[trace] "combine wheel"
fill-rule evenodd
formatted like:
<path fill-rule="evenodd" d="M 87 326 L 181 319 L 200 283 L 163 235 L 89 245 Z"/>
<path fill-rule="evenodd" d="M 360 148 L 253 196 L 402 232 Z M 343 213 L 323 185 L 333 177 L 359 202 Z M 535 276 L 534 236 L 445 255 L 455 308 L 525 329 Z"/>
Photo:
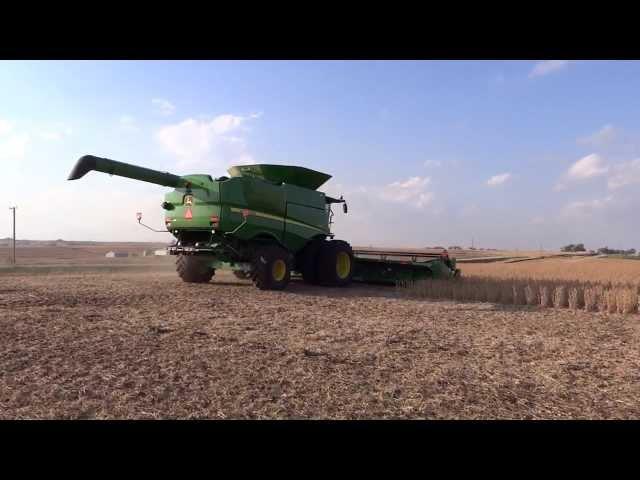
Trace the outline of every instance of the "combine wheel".
<path fill-rule="evenodd" d="M 253 263 L 252 278 L 256 286 L 262 290 L 281 290 L 285 288 L 289 282 L 291 271 L 291 263 L 289 253 L 284 249 L 276 245 L 269 245 L 257 248 Z"/>
<path fill-rule="evenodd" d="M 207 265 L 207 262 L 195 256 L 191 256 L 179 255 L 176 261 L 177 272 L 183 281 L 193 283 L 206 283 L 210 281 L 216 271 Z"/>
<path fill-rule="evenodd" d="M 338 240 L 325 242 L 319 252 L 317 260 L 317 270 L 320 283 L 329 286 L 345 286 L 351 283 L 354 265 L 354 257 L 351 246 L 346 242 Z"/>
<path fill-rule="evenodd" d="M 298 261 L 298 269 L 302 275 L 304 281 L 309 284 L 315 285 L 319 284 L 317 265 L 318 254 L 325 243 L 328 243 L 324 240 L 313 240 L 306 246 L 300 254 Z"/>

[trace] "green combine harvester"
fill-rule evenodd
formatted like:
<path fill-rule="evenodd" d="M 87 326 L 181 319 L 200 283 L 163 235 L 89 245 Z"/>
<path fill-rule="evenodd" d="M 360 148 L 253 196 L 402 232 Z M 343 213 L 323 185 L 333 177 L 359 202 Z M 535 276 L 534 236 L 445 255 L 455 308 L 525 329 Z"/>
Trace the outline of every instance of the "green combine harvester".
<path fill-rule="evenodd" d="M 293 273 L 301 274 L 304 282 L 327 286 L 347 286 L 354 280 L 371 283 L 395 284 L 397 280 L 414 280 L 431 277 L 444 278 L 455 277 L 459 274 L 454 259 L 448 257 L 446 251 L 435 253 L 386 252 L 374 250 L 353 250 L 349 243 L 335 239 L 330 230 L 333 214 L 332 205 L 342 203 L 345 215 L 348 208 L 343 198 L 337 199 L 316 190 L 332 176 L 303 167 L 262 164 L 235 166 L 228 170 L 230 177 L 213 178 L 205 174 L 179 176 L 104 158 L 87 155 L 78 160 L 68 179 L 77 180 L 92 170 L 174 188 L 161 205 L 166 212 L 165 219 L 166 230 L 176 238 L 176 242 L 167 248 L 169 254 L 177 256 L 177 272 L 184 282 L 208 283 L 217 269 L 231 269 L 238 278 L 251 278 L 257 287 L 264 290 L 280 290 L 286 287 Z M 138 222 L 144 225 L 138 212 Z"/>

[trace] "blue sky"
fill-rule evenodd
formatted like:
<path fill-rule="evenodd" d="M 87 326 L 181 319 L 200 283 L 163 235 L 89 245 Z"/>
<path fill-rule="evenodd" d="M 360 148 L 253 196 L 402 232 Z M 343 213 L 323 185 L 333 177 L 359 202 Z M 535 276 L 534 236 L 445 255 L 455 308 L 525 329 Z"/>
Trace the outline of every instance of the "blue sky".
<path fill-rule="evenodd" d="M 640 204 L 640 131 L 639 61 L 376 61 L 294 62 L 248 61 L 0 62 L 0 163 L 3 169 L 0 205 L 18 204 L 18 238 L 114 240 L 167 240 L 136 225 L 134 212 L 142 210 L 147 221 L 161 227 L 163 214 L 159 206 L 166 188 L 93 173 L 75 183 L 65 179 L 78 156 L 93 154 L 181 174 L 202 173 L 222 174 L 236 163 L 276 163 L 304 165 L 333 175 L 326 192 L 345 195 L 350 205 L 349 215 L 336 214 L 334 232 L 355 244 L 389 246 L 470 245 L 472 236 L 480 247 L 532 249 L 555 248 L 567 243 L 583 242 L 589 247 L 640 248 L 634 214 Z M 0 226 L 0 238 L 10 235 L 9 210 Z"/>

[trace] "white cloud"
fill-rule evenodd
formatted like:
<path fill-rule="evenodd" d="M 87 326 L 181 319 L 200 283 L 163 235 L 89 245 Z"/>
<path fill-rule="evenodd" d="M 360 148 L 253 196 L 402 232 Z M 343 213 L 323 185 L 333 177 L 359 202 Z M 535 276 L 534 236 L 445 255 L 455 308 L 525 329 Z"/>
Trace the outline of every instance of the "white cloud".
<path fill-rule="evenodd" d="M 529 223 L 533 225 L 539 225 L 545 223 L 545 220 L 543 216 L 536 216 L 532 218 L 531 218 Z"/>
<path fill-rule="evenodd" d="M 29 144 L 31 140 L 31 136 L 28 133 L 16 131 L 13 123 L 5 119 L 0 118 L 0 161 L 10 161 L 19 160 L 24 158 Z"/>
<path fill-rule="evenodd" d="M 618 130 L 608 123 L 599 130 L 591 135 L 577 139 L 577 143 L 582 144 L 598 147 L 601 147 L 612 143 L 614 139 L 618 136 Z"/>
<path fill-rule="evenodd" d="M 0 161 L 7 161 L 16 160 L 24 158 L 27 150 L 27 147 L 30 141 L 30 136 L 26 133 L 16 133 L 6 136 L 0 137 Z"/>
<path fill-rule="evenodd" d="M 13 134 L 7 138 L 0 140 L 0 160 L 5 159 L 19 159 L 24 158 L 30 138 L 29 134 L 25 133 Z"/>
<path fill-rule="evenodd" d="M 41 131 L 39 134 L 40 138 L 49 141 L 59 141 L 66 137 L 71 135 L 73 131 L 71 128 L 63 124 L 58 123 L 58 124 L 53 125 L 53 127 L 49 129 Z"/>
<path fill-rule="evenodd" d="M 344 215 L 341 209 L 334 207 L 332 230 L 338 238 L 345 239 L 355 246 L 417 247 L 428 245 L 426 238 L 433 244 L 439 242 L 440 231 L 425 230 L 423 225 L 436 219 L 439 212 L 436 195 L 428 190 L 431 184 L 429 178 L 413 177 L 384 185 L 366 184 L 345 184 L 334 179 L 328 181 L 321 189 L 328 195 L 337 198 L 343 195 L 349 206 L 348 214 Z"/>
<path fill-rule="evenodd" d="M 407 209 L 401 208 L 399 214 L 399 205 L 405 205 L 421 211 L 433 204 L 435 194 L 427 189 L 430 183 L 430 178 L 412 177 L 403 181 L 396 181 L 383 186 L 375 185 L 346 185 L 330 180 L 322 189 L 326 194 L 337 198 L 343 195 L 350 205 L 349 214 L 340 221 L 350 226 L 350 235 L 354 235 L 360 238 L 364 236 L 364 232 L 374 232 L 379 228 L 381 218 L 386 218 L 388 222 L 392 222 L 400 216 L 407 217 Z M 429 213 L 434 213 L 432 207 Z"/>
<path fill-rule="evenodd" d="M 421 188 L 425 186 L 430 182 L 430 178 L 426 177 L 422 178 L 418 176 L 412 177 L 407 180 L 403 182 L 398 181 L 394 182 L 389 186 L 397 187 L 401 189 L 406 189 Z"/>
<path fill-rule="evenodd" d="M 58 132 L 52 131 L 45 131 L 40 133 L 40 137 L 45 140 L 52 141 L 59 141 L 62 139 L 62 135 Z"/>
<path fill-rule="evenodd" d="M 421 193 L 418 197 L 416 205 L 418 208 L 422 208 L 431 204 L 435 196 L 433 192 L 424 192 L 426 193 Z"/>
<path fill-rule="evenodd" d="M 0 118 L 0 136 L 6 135 L 6 134 L 10 133 L 13 129 L 13 124 L 7 120 Z"/>
<path fill-rule="evenodd" d="M 430 183 L 430 178 L 415 176 L 403 182 L 397 181 L 387 185 L 380 190 L 380 197 L 384 200 L 397 203 L 403 203 L 412 204 L 419 208 L 429 205 L 433 199 L 434 194 L 425 190 L 426 186 Z"/>
<path fill-rule="evenodd" d="M 613 196 L 610 195 L 602 199 L 596 199 L 588 201 L 577 201 L 571 202 L 564 207 L 561 212 L 561 216 L 588 216 L 598 211 L 601 211 L 613 203 Z"/>
<path fill-rule="evenodd" d="M 570 180 L 582 180 L 591 178 L 606 174 L 609 170 L 608 166 L 604 165 L 602 158 L 597 154 L 590 154 L 576 161 L 570 168 L 567 175 Z"/>
<path fill-rule="evenodd" d="M 581 158 L 575 162 L 569 169 L 560 182 L 555 185 L 554 191 L 562 191 L 566 190 L 571 182 L 575 182 L 582 181 L 608 174 L 610 170 L 609 166 L 606 165 L 600 155 L 594 153 Z"/>
<path fill-rule="evenodd" d="M 551 60 L 547 61 L 542 61 L 535 64 L 528 77 L 544 76 L 554 72 L 560 71 L 568 66 L 569 62 L 565 60 Z"/>
<path fill-rule="evenodd" d="M 506 183 L 511 178 L 511 174 L 509 173 L 505 173 L 497 175 L 491 177 L 487 182 L 487 186 L 493 187 Z"/>
<path fill-rule="evenodd" d="M 608 185 L 609 189 L 617 189 L 629 185 L 636 184 L 640 184 L 640 159 L 636 159 L 631 161 L 615 166 L 611 175 L 608 180 Z"/>
<path fill-rule="evenodd" d="M 261 114 L 254 114 L 243 116 L 224 114 L 209 120 L 198 120 L 190 118 L 178 123 L 162 127 L 156 134 L 156 139 L 164 149 L 178 158 L 180 167 L 191 167 L 226 168 L 233 164 L 246 164 L 255 163 L 254 159 L 247 150 L 246 141 L 235 133 L 241 130 L 248 120 L 258 118 Z"/>
<path fill-rule="evenodd" d="M 426 160 L 424 163 L 424 167 L 430 168 L 431 167 L 440 167 L 442 166 L 442 162 L 437 160 Z"/>
<path fill-rule="evenodd" d="M 165 99 L 159 98 L 152 99 L 152 105 L 156 108 L 156 112 L 164 116 L 168 116 L 172 114 L 176 109 L 174 105 L 169 101 Z"/>
<path fill-rule="evenodd" d="M 124 131 L 131 132 L 135 132 L 139 130 L 139 128 L 136 123 L 135 119 L 131 116 L 127 115 L 122 115 L 119 119 L 119 124 L 120 128 Z"/>

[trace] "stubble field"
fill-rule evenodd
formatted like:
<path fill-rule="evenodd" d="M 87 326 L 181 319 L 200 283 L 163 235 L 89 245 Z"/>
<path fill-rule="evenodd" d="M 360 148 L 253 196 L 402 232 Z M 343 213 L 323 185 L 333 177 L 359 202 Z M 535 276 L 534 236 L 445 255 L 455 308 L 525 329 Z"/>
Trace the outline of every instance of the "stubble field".
<path fill-rule="evenodd" d="M 218 274 L 210 284 L 184 284 L 174 272 L 43 274 L 0 274 L 0 418 L 457 418 L 639 418 L 640 412 L 640 328 L 637 316 L 513 305 L 400 298 L 393 287 L 352 286 L 346 289 L 311 287 L 295 280 L 285 292 L 262 292 L 228 274 Z"/>

